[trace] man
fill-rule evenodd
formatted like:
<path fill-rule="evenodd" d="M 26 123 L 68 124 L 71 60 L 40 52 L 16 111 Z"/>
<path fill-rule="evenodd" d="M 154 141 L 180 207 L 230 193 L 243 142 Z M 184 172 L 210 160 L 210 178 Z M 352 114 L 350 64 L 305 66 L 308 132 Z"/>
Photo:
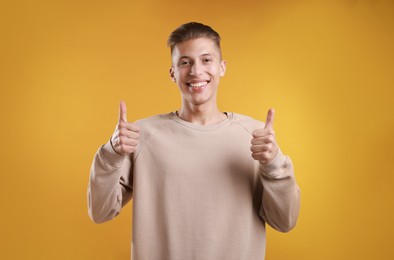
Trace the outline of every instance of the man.
<path fill-rule="evenodd" d="M 265 124 L 249 117 L 234 113 L 219 111 L 216 98 L 220 79 L 225 74 L 226 64 L 221 55 L 219 35 L 210 27 L 199 23 L 187 23 L 176 29 L 169 37 L 168 44 L 171 48 L 172 64 L 170 71 L 171 79 L 178 85 L 182 98 L 181 108 L 173 113 L 159 115 L 133 122 L 128 122 L 125 102 L 120 103 L 119 120 L 114 133 L 109 141 L 98 150 L 93 162 L 88 191 L 89 214 L 94 222 L 100 223 L 114 218 L 128 201 L 133 197 L 133 231 L 132 254 L 134 260 L 159 259 L 178 260 L 202 259 L 206 260 L 229 259 L 240 260 L 265 259 L 265 223 L 280 231 L 287 232 L 295 226 L 300 206 L 299 189 L 294 178 L 292 162 L 289 157 L 283 155 L 276 142 L 273 128 L 274 110 L 270 108 Z"/>

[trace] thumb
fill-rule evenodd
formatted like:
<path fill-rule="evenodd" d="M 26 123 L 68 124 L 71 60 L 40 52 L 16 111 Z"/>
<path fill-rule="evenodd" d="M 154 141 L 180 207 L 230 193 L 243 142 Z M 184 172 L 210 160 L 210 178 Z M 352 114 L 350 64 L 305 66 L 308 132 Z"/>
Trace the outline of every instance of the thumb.
<path fill-rule="evenodd" d="M 273 127 L 274 119 L 275 110 L 272 108 L 271 107 L 268 111 L 266 120 L 264 129 L 266 129 L 270 127 Z"/>
<path fill-rule="evenodd" d="M 127 118 L 126 111 L 127 113 L 126 103 L 124 101 L 120 101 L 119 114 L 119 122 L 127 122 Z"/>

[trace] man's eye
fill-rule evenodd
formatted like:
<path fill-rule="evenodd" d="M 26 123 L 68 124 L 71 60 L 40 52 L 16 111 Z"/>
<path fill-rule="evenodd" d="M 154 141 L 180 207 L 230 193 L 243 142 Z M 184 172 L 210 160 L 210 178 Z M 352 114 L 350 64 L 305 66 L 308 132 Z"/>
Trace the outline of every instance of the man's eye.
<path fill-rule="evenodd" d="M 180 61 L 179 64 L 180 65 L 182 66 L 190 64 L 190 62 L 188 61 Z"/>
<path fill-rule="evenodd" d="M 205 63 L 208 63 L 212 61 L 212 59 L 210 59 L 206 58 L 208 59 L 203 59 L 204 64 Z"/>

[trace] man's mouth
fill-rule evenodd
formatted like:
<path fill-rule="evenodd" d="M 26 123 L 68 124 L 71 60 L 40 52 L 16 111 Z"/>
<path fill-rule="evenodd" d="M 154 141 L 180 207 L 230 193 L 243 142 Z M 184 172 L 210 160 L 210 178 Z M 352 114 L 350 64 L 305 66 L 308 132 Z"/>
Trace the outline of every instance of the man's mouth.
<path fill-rule="evenodd" d="M 186 85 L 192 88 L 201 88 L 207 85 L 210 81 L 203 81 L 199 82 L 191 83 L 186 83 Z"/>

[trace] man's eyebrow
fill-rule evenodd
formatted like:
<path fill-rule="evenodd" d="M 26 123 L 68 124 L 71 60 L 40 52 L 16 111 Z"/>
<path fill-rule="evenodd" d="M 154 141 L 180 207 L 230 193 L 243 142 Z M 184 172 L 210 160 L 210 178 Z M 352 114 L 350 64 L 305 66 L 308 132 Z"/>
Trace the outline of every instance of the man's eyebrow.
<path fill-rule="evenodd" d="M 185 56 L 181 56 L 179 59 L 179 60 L 184 59 L 192 59 L 188 56 L 184 55 Z"/>
<path fill-rule="evenodd" d="M 191 57 L 186 55 L 184 55 L 179 58 L 180 59 L 191 59 Z M 199 56 L 215 56 L 213 54 L 209 53 L 204 53 Z"/>

